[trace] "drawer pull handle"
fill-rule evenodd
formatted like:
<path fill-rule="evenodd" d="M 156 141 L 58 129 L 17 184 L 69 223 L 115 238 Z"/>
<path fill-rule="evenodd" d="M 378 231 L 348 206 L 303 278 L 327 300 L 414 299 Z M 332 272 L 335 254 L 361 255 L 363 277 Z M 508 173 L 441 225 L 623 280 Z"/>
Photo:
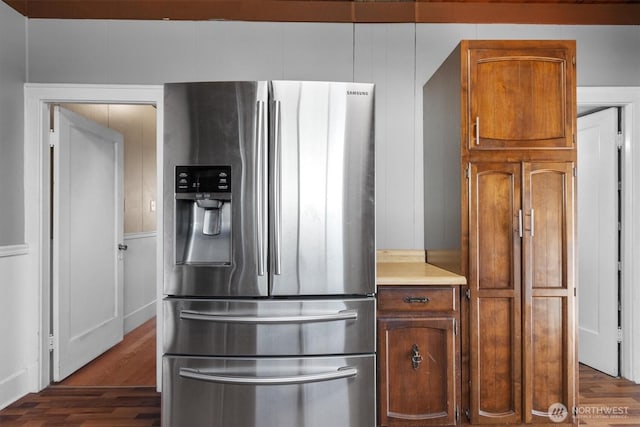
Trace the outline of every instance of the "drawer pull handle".
<path fill-rule="evenodd" d="M 404 298 L 404 302 L 411 304 L 412 303 L 423 303 L 421 304 L 428 303 L 430 300 L 430 298 L 426 297 L 418 297 L 412 296 L 408 296 Z"/>
<path fill-rule="evenodd" d="M 336 371 L 319 372 L 288 376 L 237 376 L 223 372 L 219 373 L 193 368 L 179 368 L 179 375 L 180 377 L 214 383 L 230 384 L 235 385 L 279 385 L 302 384 L 335 380 L 339 379 L 356 377 L 358 373 L 356 368 L 349 366 L 339 367 Z"/>
<path fill-rule="evenodd" d="M 263 316 L 243 315 L 224 312 L 219 313 L 211 312 L 213 313 L 188 310 L 180 310 L 180 319 L 215 322 L 253 324 L 293 324 L 319 322 L 356 320 L 359 313 L 355 310 L 343 310 L 335 313 L 319 314 L 310 314 L 306 315 L 302 314 Z"/>
<path fill-rule="evenodd" d="M 416 370 L 419 368 L 420 363 L 422 363 L 423 359 L 422 355 L 420 355 L 418 346 L 417 344 L 413 344 L 412 348 L 412 352 L 411 359 L 413 369 Z"/>

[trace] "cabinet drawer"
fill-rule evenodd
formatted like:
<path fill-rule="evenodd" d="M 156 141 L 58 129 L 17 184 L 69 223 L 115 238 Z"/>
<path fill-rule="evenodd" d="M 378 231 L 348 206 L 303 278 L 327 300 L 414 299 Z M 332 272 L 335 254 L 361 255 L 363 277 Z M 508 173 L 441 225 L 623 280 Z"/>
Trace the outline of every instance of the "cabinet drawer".
<path fill-rule="evenodd" d="M 380 287 L 378 290 L 378 311 L 385 311 L 422 312 L 450 312 L 457 311 L 458 308 L 456 288 L 452 287 L 434 288 L 436 287 L 409 286 L 395 286 L 391 287 Z"/>

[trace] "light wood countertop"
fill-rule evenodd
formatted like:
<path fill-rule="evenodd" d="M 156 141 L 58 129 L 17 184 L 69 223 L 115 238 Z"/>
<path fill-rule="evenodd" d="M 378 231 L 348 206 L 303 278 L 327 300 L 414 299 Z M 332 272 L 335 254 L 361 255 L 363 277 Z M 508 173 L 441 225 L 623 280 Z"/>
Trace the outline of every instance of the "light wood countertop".
<path fill-rule="evenodd" d="M 377 276 L 377 285 L 466 285 L 466 279 L 464 276 L 448 271 L 436 266 L 422 261 L 419 254 L 415 257 L 407 257 L 407 251 L 397 251 L 401 256 L 397 258 L 393 256 L 395 251 L 378 251 Z"/>

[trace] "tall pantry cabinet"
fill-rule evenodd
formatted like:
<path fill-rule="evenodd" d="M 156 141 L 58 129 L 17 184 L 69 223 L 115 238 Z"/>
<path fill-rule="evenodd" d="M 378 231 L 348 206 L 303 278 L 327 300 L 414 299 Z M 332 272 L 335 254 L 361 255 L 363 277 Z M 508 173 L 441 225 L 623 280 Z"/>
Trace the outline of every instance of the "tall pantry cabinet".
<path fill-rule="evenodd" d="M 572 423 L 577 391 L 575 288 L 576 87 L 575 80 L 575 41 L 462 41 L 423 87 L 425 206 L 425 244 L 428 254 L 433 250 L 459 250 L 462 272 L 467 278 L 468 288 L 462 292 L 463 359 L 462 388 L 462 406 L 471 424 Z"/>

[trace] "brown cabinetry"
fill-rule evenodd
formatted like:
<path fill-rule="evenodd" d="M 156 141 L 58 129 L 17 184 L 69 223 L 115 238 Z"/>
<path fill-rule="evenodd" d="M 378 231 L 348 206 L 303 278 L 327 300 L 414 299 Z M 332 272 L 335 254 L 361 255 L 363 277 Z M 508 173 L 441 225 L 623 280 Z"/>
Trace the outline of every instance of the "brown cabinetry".
<path fill-rule="evenodd" d="M 573 119 L 569 114 L 574 84 L 573 79 L 573 51 L 566 44 L 530 42 L 526 41 L 515 43 L 473 41 L 466 44 L 468 77 L 468 119 L 471 127 L 468 140 L 468 150 L 484 149 L 561 148 L 572 147 Z"/>
<path fill-rule="evenodd" d="M 459 419 L 460 383 L 460 348 L 458 336 L 459 308 L 459 292 L 457 286 L 443 287 L 409 286 L 382 286 L 378 292 L 378 352 L 379 426 L 408 426 L 455 425 Z"/>
<path fill-rule="evenodd" d="M 548 409 L 553 403 L 571 404 L 575 392 L 572 375 L 575 355 L 573 349 L 573 288 L 566 285 L 573 282 L 573 251 L 567 249 L 573 247 L 573 164 L 569 162 L 523 162 L 519 163 L 474 163 L 470 164 L 469 237 L 469 293 L 470 319 L 478 319 L 470 322 L 471 419 L 476 422 L 499 423 L 520 422 L 524 413 L 524 422 L 549 422 Z"/>
<path fill-rule="evenodd" d="M 558 419 L 549 416 L 549 407 L 567 408 L 565 422 L 572 423 L 571 413 L 576 403 L 575 282 L 575 105 L 575 43 L 570 41 L 463 41 L 424 87 L 425 121 L 425 242 L 427 249 L 460 248 L 462 271 L 467 278 L 468 288 L 462 301 L 463 359 L 469 363 L 463 367 L 463 408 L 472 424 L 555 423 Z M 448 179 L 440 189 L 428 183 L 442 172 Z M 459 219 L 459 227 L 436 227 L 452 215 Z"/>

